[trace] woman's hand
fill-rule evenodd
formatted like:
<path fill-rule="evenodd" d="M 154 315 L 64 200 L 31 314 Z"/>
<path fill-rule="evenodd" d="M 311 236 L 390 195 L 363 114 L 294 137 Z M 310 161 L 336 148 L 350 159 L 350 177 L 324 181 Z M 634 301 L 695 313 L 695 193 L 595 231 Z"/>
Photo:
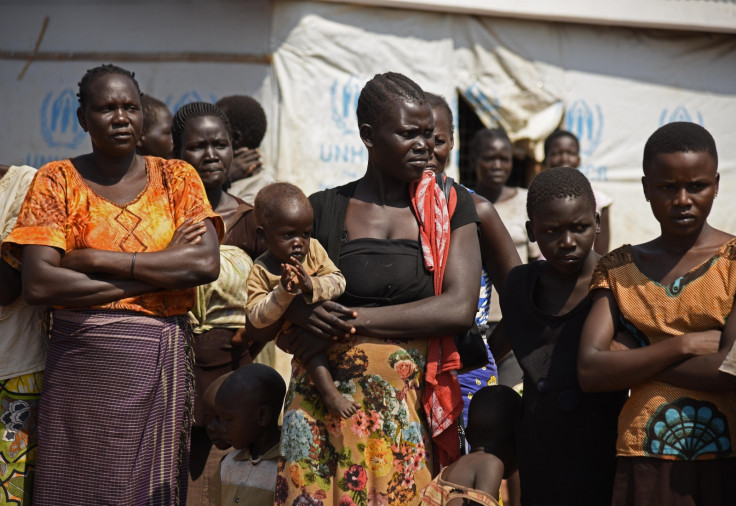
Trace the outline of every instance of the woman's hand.
<path fill-rule="evenodd" d="M 230 177 L 232 181 L 247 178 L 251 176 L 262 168 L 261 157 L 258 148 L 250 149 L 246 147 L 242 147 L 235 150 L 233 154 L 233 158 L 230 171 Z"/>
<path fill-rule="evenodd" d="M 204 221 L 193 223 L 191 218 L 188 218 L 176 229 L 166 249 L 179 245 L 196 244 L 200 242 L 203 234 L 207 231 Z"/>
<path fill-rule="evenodd" d="M 722 334 L 722 330 L 714 329 L 713 330 L 694 332 L 679 336 L 683 346 L 683 354 L 687 355 L 696 356 L 706 355 L 718 352 Z"/>
<path fill-rule="evenodd" d="M 348 337 L 355 332 L 355 327 L 345 320 L 357 317 L 357 312 L 333 301 L 327 301 L 309 306 L 301 297 L 296 297 L 292 302 L 284 315 L 287 320 L 307 331 L 320 339 L 330 341 Z"/>

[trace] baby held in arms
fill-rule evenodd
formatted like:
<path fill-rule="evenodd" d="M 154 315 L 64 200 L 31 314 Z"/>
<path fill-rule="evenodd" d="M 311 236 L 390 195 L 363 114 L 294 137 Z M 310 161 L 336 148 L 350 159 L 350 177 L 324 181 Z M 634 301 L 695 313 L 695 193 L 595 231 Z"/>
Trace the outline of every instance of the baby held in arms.
<path fill-rule="evenodd" d="M 313 222 L 313 212 L 310 202 L 301 190 L 292 184 L 279 182 L 270 184 L 259 191 L 255 201 L 255 208 L 259 239 L 266 242 L 267 251 L 255 261 L 247 282 L 248 300 L 246 307 L 248 320 L 255 328 L 263 328 L 274 324 L 282 318 L 294 298 L 301 294 L 309 304 L 336 299 L 343 294 L 346 284 L 345 279 L 317 240 L 311 238 Z M 347 418 L 355 414 L 359 410 L 359 405 L 343 396 L 336 388 L 328 368 L 326 353 L 319 353 L 309 357 L 296 356 L 304 364 L 329 413 Z M 290 324 L 287 320 L 280 331 L 289 333 Z"/>

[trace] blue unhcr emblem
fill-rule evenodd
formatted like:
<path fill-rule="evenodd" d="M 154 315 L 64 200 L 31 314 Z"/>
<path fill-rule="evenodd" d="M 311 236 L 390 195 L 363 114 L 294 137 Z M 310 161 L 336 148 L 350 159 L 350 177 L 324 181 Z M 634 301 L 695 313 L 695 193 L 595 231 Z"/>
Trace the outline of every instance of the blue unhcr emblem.
<path fill-rule="evenodd" d="M 72 149 L 77 147 L 87 135 L 79 124 L 76 115 L 78 103 L 75 93 L 71 88 L 66 88 L 54 98 L 54 92 L 49 92 L 43 100 L 40 115 L 41 133 L 44 140 L 49 147 L 63 147 Z"/>
<path fill-rule="evenodd" d="M 345 135 L 353 135 L 358 132 L 356 112 L 358 101 L 362 87 L 361 83 L 354 77 L 350 77 L 347 82 L 341 85 L 338 79 L 334 80 L 330 90 L 332 119 L 339 130 Z"/>
<path fill-rule="evenodd" d="M 592 109 L 584 100 L 577 100 L 571 104 L 566 113 L 565 124 L 565 129 L 573 133 L 578 137 L 580 145 L 580 153 L 588 156 L 592 155 L 600 143 L 604 125 L 604 118 L 601 109 L 599 105 L 595 105 L 595 109 Z"/>
<path fill-rule="evenodd" d="M 659 126 L 662 126 L 669 123 L 678 122 L 693 122 L 703 126 L 703 119 L 702 115 L 698 110 L 692 116 L 684 106 L 678 106 L 669 113 L 668 109 L 663 109 L 660 115 Z"/>

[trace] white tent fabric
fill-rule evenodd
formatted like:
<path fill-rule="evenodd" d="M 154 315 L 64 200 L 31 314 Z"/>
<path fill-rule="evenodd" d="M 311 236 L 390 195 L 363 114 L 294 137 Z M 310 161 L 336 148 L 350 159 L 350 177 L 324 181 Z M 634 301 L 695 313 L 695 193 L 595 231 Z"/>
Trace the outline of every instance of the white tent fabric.
<path fill-rule="evenodd" d="M 736 145 L 730 142 L 732 119 L 736 113 L 736 37 L 727 35 L 601 27 L 432 13 L 307 2 L 279 2 L 274 12 L 274 69 L 281 100 L 279 131 L 278 177 L 298 183 L 306 192 L 339 184 L 363 175 L 367 155 L 357 133 L 355 106 L 362 84 L 375 74 L 391 70 L 407 74 L 427 90 L 447 96 L 455 109 L 457 94 L 464 96 L 484 122 L 503 125 L 513 139 L 541 140 L 559 125 L 576 133 L 581 139 L 582 167 L 596 188 L 611 195 L 612 248 L 626 242 L 640 242 L 656 236 L 658 228 L 647 207 L 640 188 L 642 150 L 647 137 L 662 124 L 678 120 L 698 122 L 710 130 L 719 146 L 722 196 L 734 194 L 736 163 Z M 736 233 L 736 199 L 720 198 L 713 209 L 712 224 Z"/>

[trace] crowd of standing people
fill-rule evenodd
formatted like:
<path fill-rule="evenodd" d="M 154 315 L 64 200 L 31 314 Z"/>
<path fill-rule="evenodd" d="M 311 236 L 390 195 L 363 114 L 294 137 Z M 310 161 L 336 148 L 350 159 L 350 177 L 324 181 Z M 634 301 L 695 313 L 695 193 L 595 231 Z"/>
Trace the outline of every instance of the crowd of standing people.
<path fill-rule="evenodd" d="M 662 233 L 648 243 L 609 250 L 610 201 L 579 172 L 579 146 L 573 134 L 559 130 L 546 139 L 544 167 L 527 189 L 509 187 L 514 145 L 502 129 L 483 129 L 474 136 L 470 152 L 479 183 L 471 190 L 444 175 L 454 145 L 452 112 L 446 101 L 399 73 L 376 74 L 361 90 L 356 113 L 360 138 L 368 153 L 365 174 L 358 180 L 308 196 L 288 182 L 275 182 L 261 164 L 258 149 L 267 125 L 259 103 L 243 95 L 185 105 L 172 115 L 164 103 L 142 93 L 133 73 L 111 64 L 90 69 L 79 82 L 78 124 L 91 136 L 92 152 L 40 167 L 0 166 L 0 356 L 0 503 L 51 505 L 184 505 L 235 504 L 303 506 L 512 504 L 533 505 L 736 505 L 736 318 L 730 318 L 736 293 L 736 237 L 709 226 L 707 219 L 720 185 L 715 139 L 694 123 L 670 123 L 653 132 L 644 149 L 642 187 Z M 472 327 L 486 352 L 479 365 L 466 368 L 459 339 Z"/>

